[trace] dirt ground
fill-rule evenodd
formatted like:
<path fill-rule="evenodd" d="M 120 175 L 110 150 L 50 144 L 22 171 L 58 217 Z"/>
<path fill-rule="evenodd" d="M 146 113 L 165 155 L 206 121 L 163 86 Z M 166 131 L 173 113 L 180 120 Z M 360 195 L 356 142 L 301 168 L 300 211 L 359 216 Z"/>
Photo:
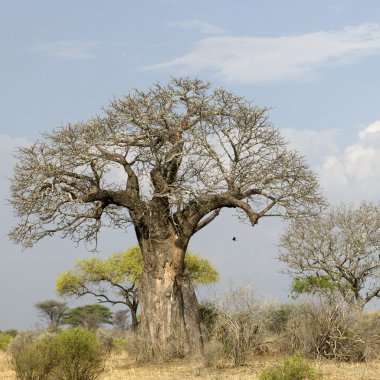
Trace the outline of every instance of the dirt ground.
<path fill-rule="evenodd" d="M 265 367 L 281 361 L 282 357 L 256 357 L 246 366 L 234 368 L 226 364 L 221 368 L 200 368 L 199 363 L 183 360 L 173 361 L 169 363 L 149 364 L 140 364 L 132 361 L 124 355 L 112 355 L 107 363 L 106 371 L 99 380 L 149 379 L 198 379 L 217 380 L 221 379 L 252 380 L 259 379 L 259 374 Z M 351 364 L 345 363 L 336 363 L 325 361 L 316 361 L 315 364 L 323 380 L 380 380 L 380 361 L 368 363 Z M 16 380 L 14 373 L 9 367 L 8 358 L 6 354 L 0 352 L 0 380 Z"/>

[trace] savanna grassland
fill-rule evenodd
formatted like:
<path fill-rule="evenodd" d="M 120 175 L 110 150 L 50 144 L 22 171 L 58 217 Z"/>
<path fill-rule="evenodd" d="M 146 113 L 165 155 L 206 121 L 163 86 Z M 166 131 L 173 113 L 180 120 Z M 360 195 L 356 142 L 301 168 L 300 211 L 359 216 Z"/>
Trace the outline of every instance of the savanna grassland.
<path fill-rule="evenodd" d="M 252 380 L 259 379 L 259 375 L 263 368 L 275 364 L 282 360 L 282 356 L 264 357 L 260 356 L 252 358 L 247 365 L 238 367 L 233 367 L 226 362 L 218 368 L 200 368 L 198 363 L 187 360 L 174 360 L 169 362 L 149 364 L 145 363 L 137 363 L 125 354 L 114 354 L 107 360 L 106 371 L 101 375 L 100 380 L 144 379 L 199 379 L 199 378 L 212 380 L 223 379 L 233 379 Z M 380 379 L 380 361 L 375 361 L 367 363 L 338 363 L 331 361 L 313 361 L 320 375 L 320 379 L 329 380 L 376 380 Z M 16 376 L 10 367 L 8 362 L 9 358 L 6 353 L 0 351 L 0 380 L 16 380 Z"/>

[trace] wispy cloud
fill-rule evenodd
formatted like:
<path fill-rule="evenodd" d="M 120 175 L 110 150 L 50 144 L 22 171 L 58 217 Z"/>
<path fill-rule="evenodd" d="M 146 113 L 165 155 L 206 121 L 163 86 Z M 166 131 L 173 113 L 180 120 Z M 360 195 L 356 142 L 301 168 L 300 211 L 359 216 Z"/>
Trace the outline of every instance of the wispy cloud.
<path fill-rule="evenodd" d="M 215 36 L 204 38 L 197 42 L 189 53 L 166 62 L 150 66 L 150 69 L 174 68 L 187 74 L 197 74 L 203 71 L 215 72 L 227 82 L 249 83 L 272 82 L 282 81 L 304 76 L 322 67 L 352 63 L 366 56 L 380 53 L 380 24 L 363 24 L 358 26 L 348 27 L 335 31 L 320 31 L 301 35 L 273 37 L 237 36 Z"/>
<path fill-rule="evenodd" d="M 35 53 L 44 55 L 52 57 L 60 58 L 70 60 L 84 60 L 93 59 L 94 57 L 92 50 L 98 46 L 98 42 L 93 40 L 59 40 L 61 41 L 45 42 L 40 42 L 33 45 L 32 50 Z"/>
<path fill-rule="evenodd" d="M 169 24 L 169 25 L 182 28 L 185 29 L 195 29 L 204 34 L 214 35 L 217 34 L 224 34 L 225 32 L 223 29 L 215 25 L 209 23 L 203 22 L 197 19 L 189 19 L 191 20 L 187 20 L 180 22 L 174 22 Z"/>

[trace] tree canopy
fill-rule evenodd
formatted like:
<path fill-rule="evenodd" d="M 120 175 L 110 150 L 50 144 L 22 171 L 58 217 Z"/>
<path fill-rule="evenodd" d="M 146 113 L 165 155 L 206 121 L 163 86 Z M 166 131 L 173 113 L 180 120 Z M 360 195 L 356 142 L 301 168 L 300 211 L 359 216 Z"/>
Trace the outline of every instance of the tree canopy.
<path fill-rule="evenodd" d="M 137 327 L 137 321 L 138 295 L 137 296 L 138 283 L 143 270 L 143 259 L 140 248 L 136 245 L 123 252 L 116 253 L 105 259 L 93 258 L 77 260 L 75 267 L 59 276 L 56 282 L 56 291 L 61 296 L 75 296 L 79 297 L 89 294 L 98 298 L 99 302 L 103 303 L 118 304 L 123 304 L 127 306 L 131 313 L 133 330 Z M 185 274 L 191 278 L 195 285 L 207 285 L 219 280 L 219 274 L 209 261 L 193 253 L 187 253 L 185 260 Z M 110 294 L 110 288 L 114 292 Z"/>
<path fill-rule="evenodd" d="M 317 293 L 326 295 L 338 292 L 348 304 L 354 303 L 361 307 L 376 297 L 380 296 L 380 207 L 372 203 L 363 202 L 357 207 L 343 205 L 333 208 L 319 218 L 305 222 L 298 222 L 291 225 L 282 237 L 281 243 L 282 251 L 279 258 L 289 266 L 289 271 L 294 278 L 293 289 L 296 293 Z"/>
<path fill-rule="evenodd" d="M 254 226 L 260 218 L 270 214 L 291 217 L 309 215 L 318 211 L 323 198 L 318 193 L 318 181 L 301 156 L 290 150 L 278 131 L 269 123 L 266 108 L 258 107 L 223 89 L 210 90 L 210 83 L 180 77 L 165 87 L 157 84 L 147 92 L 137 91 L 122 99 L 113 101 L 102 116 L 95 117 L 87 121 L 67 125 L 45 134 L 43 140 L 19 149 L 18 160 L 11 183 L 11 203 L 20 222 L 9 234 L 14 241 L 28 247 L 45 236 L 60 233 L 77 241 L 94 241 L 102 225 L 125 228 L 132 223 L 136 225 L 158 226 L 160 218 L 152 210 L 152 199 L 161 200 L 167 209 L 169 221 L 178 229 L 190 236 L 210 222 L 210 217 L 203 220 L 209 213 L 213 220 L 224 206 L 235 208 Z"/>
<path fill-rule="evenodd" d="M 39 311 L 39 316 L 46 319 L 50 322 L 51 327 L 55 327 L 60 325 L 63 317 L 65 313 L 68 309 L 66 302 L 59 301 L 55 300 L 45 300 L 47 301 L 42 301 L 35 304 L 35 308 Z"/>
<path fill-rule="evenodd" d="M 95 330 L 99 328 L 102 324 L 112 324 L 112 313 L 109 308 L 103 305 L 95 304 L 91 304 L 70 309 L 66 312 L 61 323 L 70 325 L 73 327 L 80 327 L 85 328 L 91 330 Z"/>
<path fill-rule="evenodd" d="M 56 290 L 59 295 L 80 296 L 87 294 L 91 294 L 100 298 L 100 301 L 108 302 L 114 304 L 120 303 L 125 304 L 133 293 L 143 270 L 143 262 L 140 249 L 137 245 L 124 252 L 115 253 L 104 260 L 97 258 L 81 259 L 77 261 L 73 269 L 63 273 L 59 276 L 56 282 Z M 122 296 L 121 299 L 113 299 L 108 297 L 104 285 L 109 285 L 115 289 L 117 296 Z"/>

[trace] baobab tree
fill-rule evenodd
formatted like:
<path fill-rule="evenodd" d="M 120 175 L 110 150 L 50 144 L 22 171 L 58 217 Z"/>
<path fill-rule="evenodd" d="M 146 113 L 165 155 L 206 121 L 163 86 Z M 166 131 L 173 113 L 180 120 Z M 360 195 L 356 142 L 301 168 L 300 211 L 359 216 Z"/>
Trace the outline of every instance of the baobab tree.
<path fill-rule="evenodd" d="M 318 180 L 298 153 L 289 149 L 277 129 L 270 124 L 266 108 L 259 107 L 223 89 L 212 90 L 210 84 L 197 79 L 173 78 L 167 86 L 157 84 L 147 91 L 134 91 L 126 97 L 113 101 L 103 114 L 87 121 L 63 126 L 44 135 L 43 139 L 30 146 L 19 149 L 18 160 L 11 183 L 11 203 L 20 222 L 9 234 L 13 241 L 29 247 L 44 237 L 59 234 L 76 242 L 94 243 L 94 250 L 102 225 L 123 229 L 133 225 L 143 257 L 144 266 L 139 285 L 139 297 L 142 315 L 141 331 L 154 353 L 157 347 L 162 348 L 176 337 L 183 337 L 186 346 L 198 352 L 202 347 L 198 305 L 191 280 L 184 275 L 184 258 L 191 237 L 211 223 L 225 207 L 237 209 L 240 218 L 255 226 L 262 217 L 273 215 L 289 218 L 299 218 L 318 214 L 324 201 L 319 192 Z"/>

